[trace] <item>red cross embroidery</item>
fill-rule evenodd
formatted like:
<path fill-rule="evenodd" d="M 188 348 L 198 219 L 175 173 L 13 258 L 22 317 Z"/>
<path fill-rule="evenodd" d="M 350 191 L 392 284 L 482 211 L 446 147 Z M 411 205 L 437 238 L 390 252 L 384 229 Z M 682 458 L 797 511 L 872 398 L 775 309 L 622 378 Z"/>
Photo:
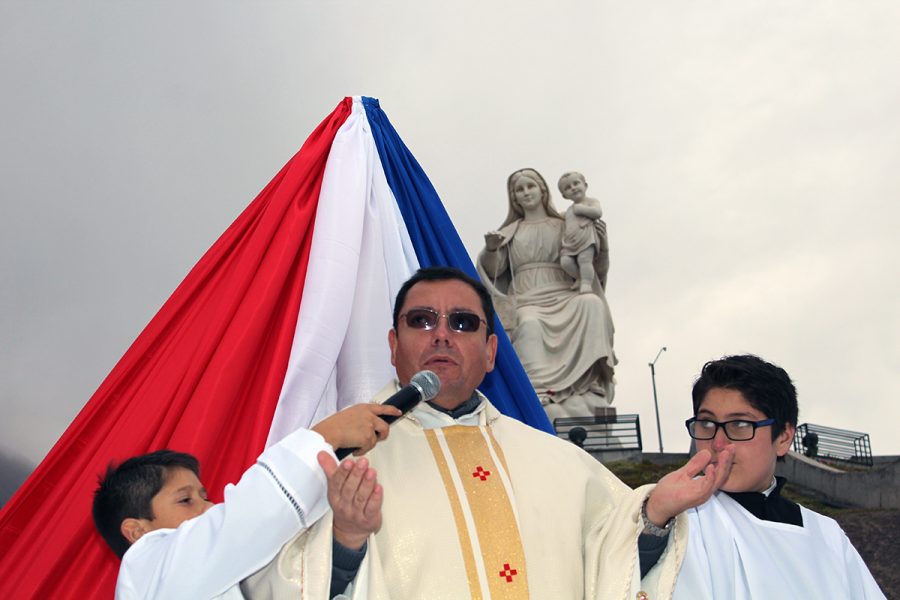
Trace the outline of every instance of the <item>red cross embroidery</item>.
<path fill-rule="evenodd" d="M 481 466 L 477 466 L 476 470 L 472 474 L 473 477 L 477 477 L 481 479 L 481 481 L 486 481 L 487 477 L 491 475 L 490 471 L 486 470 Z"/>
<path fill-rule="evenodd" d="M 514 576 L 518 574 L 517 570 L 510 567 L 509 563 L 504 563 L 504 569 L 498 573 L 500 576 L 506 578 L 506 582 L 512 582 Z"/>

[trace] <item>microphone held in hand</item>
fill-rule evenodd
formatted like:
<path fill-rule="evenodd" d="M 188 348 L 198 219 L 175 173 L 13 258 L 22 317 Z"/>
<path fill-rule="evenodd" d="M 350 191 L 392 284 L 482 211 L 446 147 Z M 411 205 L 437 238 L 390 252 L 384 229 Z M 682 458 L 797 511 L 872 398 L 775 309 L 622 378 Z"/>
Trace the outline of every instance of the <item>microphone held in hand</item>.
<path fill-rule="evenodd" d="M 421 401 L 426 401 L 434 399 L 440 391 L 440 381 L 436 374 L 428 370 L 418 372 L 411 377 L 409 384 L 403 387 L 382 404 L 397 407 L 401 412 L 401 416 L 407 413 Z M 339 448 L 335 453 L 339 461 L 356 450 L 358 448 Z M 379 418 L 389 424 L 401 417 L 398 416 L 384 415 Z"/>

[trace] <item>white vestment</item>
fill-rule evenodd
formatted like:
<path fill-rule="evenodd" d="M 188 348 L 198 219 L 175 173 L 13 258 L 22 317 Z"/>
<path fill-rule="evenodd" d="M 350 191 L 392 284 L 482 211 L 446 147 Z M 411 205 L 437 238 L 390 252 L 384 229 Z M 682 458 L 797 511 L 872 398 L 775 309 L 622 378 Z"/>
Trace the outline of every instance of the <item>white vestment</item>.
<path fill-rule="evenodd" d="M 123 557 L 116 586 L 116 600 L 149 599 L 172 600 L 243 599 L 237 583 L 270 561 L 287 541 L 327 512 L 326 478 L 315 457 L 321 449 L 331 452 L 331 448 L 317 432 L 298 430 L 263 452 L 256 464 L 249 468 L 236 485 L 228 485 L 224 491 L 224 502 L 212 507 L 205 513 L 183 523 L 176 529 L 158 529 L 145 534 L 130 547 Z"/>
<path fill-rule="evenodd" d="M 831 600 L 881 599 L 885 597 L 857 552 L 838 524 L 832 519 L 800 506 L 803 526 L 760 520 L 723 492 L 718 492 L 706 503 L 688 511 L 689 537 L 687 552 L 678 578 L 674 597 L 678 600 L 693 600 L 707 598 L 732 598 L 736 600 L 779 598 L 827 598 Z"/>
<path fill-rule="evenodd" d="M 380 531 L 369 538 L 367 553 L 347 594 L 354 599 L 388 599 L 535 598 L 540 599 L 633 598 L 641 588 L 637 543 L 642 527 L 639 508 L 651 485 L 633 492 L 590 455 L 571 444 L 502 415 L 485 399 L 476 411 L 455 420 L 423 403 L 393 425 L 389 437 L 368 455 L 384 488 L 383 521 Z M 278 558 L 241 585 L 250 598 L 326 599 L 330 582 L 331 514 L 284 547 Z M 644 581 L 650 599 L 669 598 L 687 538 L 683 522 L 677 523 L 665 555 Z M 392 387 L 379 394 L 382 401 L 396 388 Z"/>

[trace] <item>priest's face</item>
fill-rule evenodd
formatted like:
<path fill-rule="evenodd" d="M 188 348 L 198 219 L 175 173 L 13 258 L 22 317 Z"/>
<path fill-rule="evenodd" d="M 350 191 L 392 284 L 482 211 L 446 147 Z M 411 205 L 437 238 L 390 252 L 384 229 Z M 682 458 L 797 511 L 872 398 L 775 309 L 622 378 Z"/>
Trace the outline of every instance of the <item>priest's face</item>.
<path fill-rule="evenodd" d="M 773 439 L 771 426 L 757 427 L 753 439 L 741 441 L 732 441 L 727 438 L 723 429 L 719 427 L 713 440 L 696 440 L 697 450 L 708 449 L 712 454 L 713 463 L 717 460 L 718 453 L 731 443 L 735 446 L 735 453 L 731 473 L 721 489 L 731 492 L 763 492 L 772 484 L 777 457 L 784 455 L 790 449 L 795 427 L 787 424 L 784 431 Z M 722 388 L 712 388 L 706 395 L 700 405 L 696 417 L 719 422 L 742 420 L 756 422 L 764 420 L 769 417 L 752 406 L 740 391 Z"/>
<path fill-rule="evenodd" d="M 420 281 L 410 289 L 399 312 L 401 316 L 395 329 L 388 332 L 392 363 L 395 367 L 401 385 L 406 385 L 414 374 L 424 369 L 433 371 L 441 380 L 441 390 L 434 403 L 450 410 L 469 399 L 486 374 L 493 370 L 498 338 L 494 334 L 486 335 L 485 317 L 478 294 L 465 282 L 453 279 L 440 281 Z M 411 326 L 404 316 L 414 309 L 428 309 L 440 315 L 434 328 L 428 330 Z M 446 315 L 456 312 L 474 313 L 480 320 L 476 331 L 458 331 L 451 329 Z"/>

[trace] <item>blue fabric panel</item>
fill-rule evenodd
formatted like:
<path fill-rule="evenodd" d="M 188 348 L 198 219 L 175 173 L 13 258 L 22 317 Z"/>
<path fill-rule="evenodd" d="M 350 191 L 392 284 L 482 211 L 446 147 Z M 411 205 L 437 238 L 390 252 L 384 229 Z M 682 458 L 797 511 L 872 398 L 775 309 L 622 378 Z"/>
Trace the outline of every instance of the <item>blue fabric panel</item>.
<path fill-rule="evenodd" d="M 474 278 L 479 279 L 477 272 L 437 193 L 422 168 L 405 145 L 374 98 L 363 97 L 363 102 L 387 180 L 397 200 L 420 264 L 424 266 L 451 266 L 459 268 Z M 498 338 L 498 352 L 494 371 L 488 374 L 479 389 L 505 414 L 542 430 L 553 433 L 553 429 L 499 320 L 495 318 L 494 328 Z"/>

